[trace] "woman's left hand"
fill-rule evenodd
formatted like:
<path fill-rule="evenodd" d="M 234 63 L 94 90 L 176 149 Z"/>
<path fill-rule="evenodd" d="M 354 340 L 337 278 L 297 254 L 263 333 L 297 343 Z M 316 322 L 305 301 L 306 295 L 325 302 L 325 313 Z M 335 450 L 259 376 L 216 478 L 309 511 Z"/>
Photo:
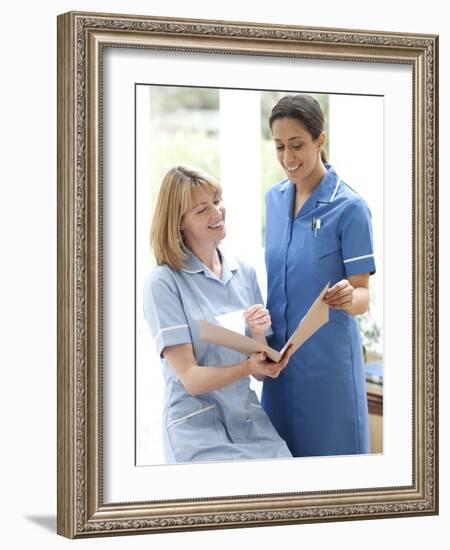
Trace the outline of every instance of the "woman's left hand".
<path fill-rule="evenodd" d="M 252 336 L 264 335 L 267 330 L 271 327 L 271 318 L 268 310 L 261 304 L 254 304 L 244 312 L 244 318 L 246 322 L 250 329 Z"/>
<path fill-rule="evenodd" d="M 329 288 L 327 292 L 324 297 L 324 301 L 333 309 L 345 309 L 349 308 L 353 305 L 354 301 L 354 288 L 351 284 L 347 279 L 343 279 L 336 283 L 333 287 Z"/>

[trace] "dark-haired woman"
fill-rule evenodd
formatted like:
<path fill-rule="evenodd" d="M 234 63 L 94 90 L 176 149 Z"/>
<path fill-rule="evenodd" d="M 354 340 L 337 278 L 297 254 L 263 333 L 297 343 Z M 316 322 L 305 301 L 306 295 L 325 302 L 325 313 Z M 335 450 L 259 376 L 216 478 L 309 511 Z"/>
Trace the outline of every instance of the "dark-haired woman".
<path fill-rule="evenodd" d="M 312 456 L 370 453 L 367 402 L 361 340 L 355 316 L 366 312 L 369 304 L 369 275 L 375 272 L 370 211 L 362 198 L 340 179 L 333 167 L 327 163 L 323 149 L 325 139 L 323 114 L 317 101 L 306 94 L 283 97 L 272 110 L 270 125 L 278 159 L 288 177 L 268 190 L 267 194 L 266 263 L 268 275 L 268 295 L 267 306 L 271 314 L 273 335 L 270 344 L 279 350 L 291 335 L 321 289 L 330 281 L 330 288 L 324 299 L 330 307 L 330 320 L 291 357 L 289 364 L 276 379 L 265 378 L 263 387 L 262 404 L 280 435 L 287 443 L 293 456 Z"/>

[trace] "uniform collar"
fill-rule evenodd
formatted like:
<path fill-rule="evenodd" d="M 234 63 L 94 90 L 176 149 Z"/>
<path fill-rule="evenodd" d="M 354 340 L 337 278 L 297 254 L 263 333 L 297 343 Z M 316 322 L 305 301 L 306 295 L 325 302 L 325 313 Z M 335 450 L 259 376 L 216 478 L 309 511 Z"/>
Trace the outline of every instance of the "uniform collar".
<path fill-rule="evenodd" d="M 183 259 L 185 266 L 182 271 L 192 274 L 204 272 L 205 277 L 217 280 L 221 282 L 225 285 L 232 278 L 232 274 L 238 269 L 238 264 L 236 258 L 224 254 L 223 250 L 220 248 L 218 249 L 222 263 L 222 280 L 218 279 L 214 273 L 204 264 L 201 261 L 190 249 L 186 249 L 186 254 Z"/>
<path fill-rule="evenodd" d="M 303 216 L 303 215 L 308 213 L 316 207 L 317 203 L 329 203 L 333 201 L 336 195 L 340 185 L 340 179 L 334 168 L 329 164 L 325 164 L 327 171 L 317 187 L 316 187 L 303 206 L 299 214 Z M 289 180 L 285 180 L 281 185 L 279 189 L 281 193 L 285 193 L 288 189 L 289 192 L 286 195 L 286 200 L 291 203 L 295 194 L 295 184 Z"/>
<path fill-rule="evenodd" d="M 330 203 L 334 200 L 339 189 L 341 181 L 333 166 L 329 164 L 325 164 L 327 172 L 322 179 L 318 187 L 315 191 L 319 191 L 318 192 L 317 202 Z"/>

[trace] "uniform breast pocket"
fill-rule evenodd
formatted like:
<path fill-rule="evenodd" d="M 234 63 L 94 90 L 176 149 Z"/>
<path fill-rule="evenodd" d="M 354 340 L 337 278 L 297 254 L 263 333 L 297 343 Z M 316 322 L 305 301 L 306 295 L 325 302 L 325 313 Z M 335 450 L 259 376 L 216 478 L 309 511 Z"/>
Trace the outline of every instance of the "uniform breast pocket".
<path fill-rule="evenodd" d="M 311 238 L 314 242 L 315 255 L 317 268 L 322 275 L 332 282 L 330 283 L 332 284 L 343 278 L 344 272 L 341 247 L 340 242 L 336 235 L 333 231 L 328 231 L 322 228 L 314 237 L 314 232 Z"/>
<path fill-rule="evenodd" d="M 312 230 L 310 236 L 311 240 L 314 244 L 316 251 L 318 259 L 321 259 L 333 254 L 340 253 L 340 242 L 335 232 L 328 228 L 324 227 L 316 231 Z"/>

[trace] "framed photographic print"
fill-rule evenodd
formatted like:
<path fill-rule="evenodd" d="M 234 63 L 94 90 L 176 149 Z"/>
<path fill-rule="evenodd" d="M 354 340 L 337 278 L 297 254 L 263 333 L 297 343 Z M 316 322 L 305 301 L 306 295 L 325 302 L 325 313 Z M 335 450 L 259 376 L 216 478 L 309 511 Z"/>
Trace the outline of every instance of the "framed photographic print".
<path fill-rule="evenodd" d="M 140 16 L 69 12 L 58 17 L 58 533 L 71 538 L 111 535 L 438 514 L 438 215 L 437 131 L 438 103 L 438 36 Z M 163 366 L 144 314 L 146 280 L 156 265 L 148 244 L 161 182 L 172 167 L 193 166 L 219 180 L 227 210 L 225 248 L 252 265 L 265 301 L 266 297 L 265 243 L 269 232 L 264 196 L 270 187 L 286 177 L 279 167 L 269 123 L 272 109 L 283 96 L 300 95 L 314 99 L 324 116 L 325 153 L 344 181 L 363 197 L 371 211 L 376 272 L 370 279 L 370 303 L 367 314 L 357 317 L 364 355 L 364 402 L 368 411 L 370 443 L 360 452 L 323 452 L 274 456 L 222 455 L 215 459 L 166 459 L 160 420 L 167 411 L 168 362 Z M 260 411 L 261 383 L 252 379 L 253 409 Z M 199 415 L 197 410 L 168 420 L 167 429 Z M 332 374 L 322 385 L 333 393 L 338 385 Z M 326 229 L 315 219 L 311 240 Z M 300 438 L 308 432 L 308 426 L 298 426 Z M 326 202 L 332 203 L 338 191 L 337 185 Z M 195 438 L 203 427 L 199 423 L 191 432 Z M 347 262 L 364 259 L 354 254 Z"/>

